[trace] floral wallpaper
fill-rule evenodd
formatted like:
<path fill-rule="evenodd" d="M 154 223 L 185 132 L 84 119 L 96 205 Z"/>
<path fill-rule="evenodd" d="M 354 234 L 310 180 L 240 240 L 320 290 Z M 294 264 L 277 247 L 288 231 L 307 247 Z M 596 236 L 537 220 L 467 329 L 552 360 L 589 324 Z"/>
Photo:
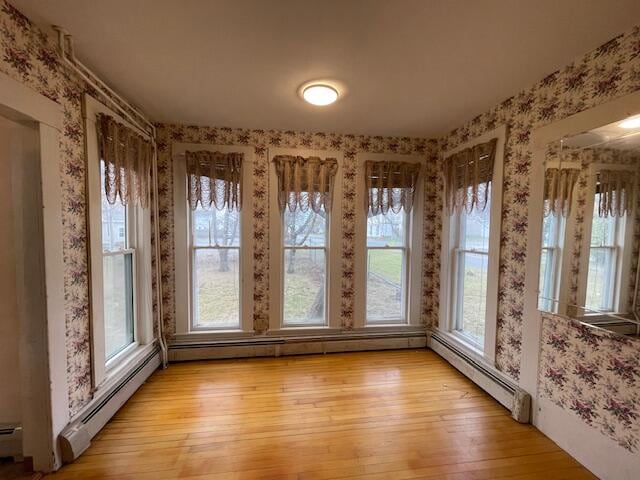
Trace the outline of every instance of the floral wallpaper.
<path fill-rule="evenodd" d="M 539 397 L 547 399 L 566 410 L 631 452 L 637 454 L 640 450 L 640 340 L 593 328 L 567 318 L 544 313 L 542 321 L 540 366 L 539 373 Z"/>
<path fill-rule="evenodd" d="M 524 90 L 451 132 L 441 140 L 441 149 L 446 151 L 502 124 L 507 124 L 509 128 L 505 151 L 499 290 L 496 363 L 501 370 L 517 380 L 520 374 L 526 245 L 526 237 L 528 225 L 528 202 L 530 189 L 529 174 L 532 154 L 529 144 L 531 132 L 539 127 L 640 89 L 640 27 L 636 27 L 574 61 L 562 69 L 552 73 L 534 85 Z"/>
<path fill-rule="evenodd" d="M 257 333 L 264 333 L 268 327 L 269 297 L 268 192 L 268 148 L 273 147 L 327 150 L 338 150 L 344 152 L 342 212 L 342 276 L 341 317 L 343 328 L 353 328 L 354 276 L 354 219 L 356 214 L 355 197 L 356 156 L 359 152 L 409 154 L 427 155 L 429 165 L 435 164 L 437 145 L 435 141 L 413 138 L 374 137 L 338 134 L 266 130 L 253 130 L 161 124 L 157 128 L 159 154 L 160 210 L 160 226 L 163 296 L 165 330 L 168 335 L 175 333 L 175 310 L 173 220 L 173 189 L 171 145 L 179 142 L 247 146 L 255 148 L 254 179 L 254 211 L 253 215 L 254 241 L 253 247 L 254 263 L 254 328 Z M 433 309 L 434 301 L 437 307 L 437 287 L 430 276 L 430 272 L 436 271 L 439 260 L 439 246 L 432 241 L 439 229 L 438 216 L 434 208 L 438 208 L 437 196 L 433 190 L 433 178 L 435 174 L 429 166 L 425 180 L 425 206 L 428 213 L 425 231 L 425 276 L 423 280 L 425 300 L 423 315 L 424 322 L 433 322 L 438 309 Z"/>

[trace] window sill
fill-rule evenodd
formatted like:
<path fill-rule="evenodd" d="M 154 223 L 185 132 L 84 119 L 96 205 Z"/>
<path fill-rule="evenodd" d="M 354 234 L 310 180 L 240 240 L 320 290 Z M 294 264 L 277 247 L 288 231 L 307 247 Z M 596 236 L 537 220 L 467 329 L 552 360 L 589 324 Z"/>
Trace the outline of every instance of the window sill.
<path fill-rule="evenodd" d="M 472 343 L 463 335 L 455 331 L 446 331 L 438 330 L 438 334 L 444 337 L 452 343 L 466 354 L 473 358 L 473 359 L 486 365 L 495 370 L 495 360 L 485 356 L 483 351 L 478 348 L 477 346 Z"/>
<path fill-rule="evenodd" d="M 126 348 L 115 357 L 110 360 L 105 379 L 101 384 L 94 389 L 94 396 L 118 383 L 129 374 L 132 366 L 145 358 L 157 348 L 155 340 L 150 343 L 144 345 L 134 344 L 136 347 L 131 346 Z"/>

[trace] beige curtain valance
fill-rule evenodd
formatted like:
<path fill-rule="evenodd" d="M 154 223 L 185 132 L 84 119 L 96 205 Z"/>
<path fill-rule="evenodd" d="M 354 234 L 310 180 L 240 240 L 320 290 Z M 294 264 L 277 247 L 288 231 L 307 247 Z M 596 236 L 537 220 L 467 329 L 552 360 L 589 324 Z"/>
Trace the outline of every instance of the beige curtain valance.
<path fill-rule="evenodd" d="M 420 164 L 412 162 L 392 161 L 365 161 L 365 186 L 367 193 L 365 200 L 366 211 L 372 215 L 385 214 L 390 210 L 396 214 L 403 208 L 408 214 L 412 207 L 416 189 L 418 176 L 420 171 Z"/>
<path fill-rule="evenodd" d="M 273 161 L 275 165 L 276 174 L 278 182 L 278 201 L 281 212 L 288 207 L 291 212 L 298 210 L 305 212 L 310 209 L 318 214 L 323 208 L 329 212 L 331 208 L 334 182 L 338 166 L 336 159 L 330 158 L 324 160 L 317 157 L 311 157 L 305 158 L 300 156 L 280 155 L 274 157 Z"/>
<path fill-rule="evenodd" d="M 545 172 L 544 197 L 544 217 L 550 214 L 554 216 L 561 215 L 566 217 L 570 214 L 573 198 L 574 188 L 581 171 L 579 168 L 547 168 Z"/>
<path fill-rule="evenodd" d="M 111 116 L 104 114 L 98 114 L 96 121 L 99 155 L 104 164 L 104 180 L 107 202 L 113 205 L 118 197 L 123 205 L 132 204 L 138 204 L 145 209 L 149 206 L 150 198 L 151 170 L 153 147 L 151 142 L 130 128 L 118 122 Z"/>
<path fill-rule="evenodd" d="M 626 169 L 601 169 L 597 174 L 597 186 L 596 192 L 599 193 L 598 200 L 598 215 L 601 217 L 619 217 L 623 216 L 632 209 L 636 179 L 634 172 Z"/>
<path fill-rule="evenodd" d="M 206 151 L 185 152 L 188 182 L 188 197 L 190 208 L 195 211 L 199 202 L 204 209 L 214 207 L 219 210 L 226 208 L 233 210 L 241 210 L 241 186 L 243 153 L 226 153 Z"/>
<path fill-rule="evenodd" d="M 497 143 L 497 139 L 493 139 L 487 142 L 478 144 L 460 151 L 446 158 L 443 165 L 445 205 L 450 214 L 463 209 L 469 213 L 475 208 L 484 210 L 489 199 L 489 189 L 492 179 Z"/>

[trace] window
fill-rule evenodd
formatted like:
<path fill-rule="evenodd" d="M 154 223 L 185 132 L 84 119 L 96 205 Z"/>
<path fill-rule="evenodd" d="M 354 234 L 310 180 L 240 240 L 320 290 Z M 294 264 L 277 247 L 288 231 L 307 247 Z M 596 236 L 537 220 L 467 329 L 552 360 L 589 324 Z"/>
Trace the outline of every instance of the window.
<path fill-rule="evenodd" d="M 329 216 L 323 207 L 318 214 L 310 210 L 304 212 L 299 209 L 294 212 L 285 209 L 283 216 L 283 246 L 284 252 L 282 269 L 283 273 L 283 325 L 288 326 L 326 325 L 327 259 L 327 247 Z"/>
<path fill-rule="evenodd" d="M 192 321 L 192 329 L 239 329 L 241 322 L 240 285 L 240 212 L 234 209 L 225 208 L 218 210 L 214 207 L 206 210 L 199 205 L 191 213 L 191 257 L 193 310 Z"/>
<path fill-rule="evenodd" d="M 551 213 L 543 218 L 543 222 L 542 243 L 540 265 L 539 292 L 540 290 L 538 309 L 545 311 L 550 311 L 552 312 L 557 310 L 554 300 L 557 296 L 557 292 L 559 281 L 560 262 L 562 257 L 561 246 L 563 244 L 564 228 L 565 222 L 562 214 L 553 215 Z"/>
<path fill-rule="evenodd" d="M 464 210 L 455 216 L 456 239 L 454 250 L 453 272 L 455 285 L 452 311 L 454 320 L 454 329 L 467 337 L 470 341 L 478 346 L 482 346 L 484 342 L 487 300 L 488 269 L 491 198 L 489 192 L 489 199 L 484 209 L 477 208 L 468 213 Z"/>
<path fill-rule="evenodd" d="M 596 192 L 592 220 L 585 305 L 588 309 L 609 312 L 617 310 L 616 299 L 618 273 L 621 267 L 620 248 L 624 232 L 625 217 L 608 215 L 601 217 L 598 212 L 599 198 L 600 194 Z"/>
<path fill-rule="evenodd" d="M 409 230 L 409 217 L 403 208 L 398 213 L 394 213 L 390 210 L 385 214 L 374 215 L 369 214 L 367 219 L 366 262 L 366 323 L 370 324 L 381 323 L 407 323 L 407 289 Z"/>
<path fill-rule="evenodd" d="M 131 237 L 133 233 L 127 225 L 136 210 L 117 202 L 113 205 L 108 203 L 105 192 L 104 179 L 104 162 L 100 160 L 102 237 L 103 260 L 104 320 L 105 354 L 107 362 L 135 341 L 134 292 L 135 244 Z"/>
<path fill-rule="evenodd" d="M 252 332 L 254 315 L 253 266 L 253 224 L 250 220 L 253 215 L 253 160 L 255 152 L 253 147 L 206 144 L 172 143 L 174 187 L 174 236 L 176 311 L 176 338 L 186 339 L 193 336 L 231 336 Z M 241 159 L 242 178 L 237 179 L 241 184 L 242 208 L 234 202 L 220 202 L 228 192 L 218 177 L 214 190 L 206 178 L 200 178 L 200 194 L 195 194 L 193 205 L 190 201 L 191 177 L 186 152 L 195 152 L 202 160 L 206 160 L 206 151 L 215 157 L 217 152 L 223 156 L 233 154 Z M 203 168 L 202 173 L 208 172 L 208 168 Z"/>
<path fill-rule="evenodd" d="M 497 317 L 502 197 L 503 159 L 506 129 L 502 126 L 455 148 L 444 155 L 442 167 L 444 186 L 443 230 L 441 255 L 440 310 L 439 331 L 467 352 L 491 363 L 495 361 Z"/>
<path fill-rule="evenodd" d="M 89 242 L 91 269 L 91 336 L 94 388 L 98 389 L 106 379 L 126 373 L 126 365 L 147 354 L 154 347 L 151 267 L 151 216 L 148 197 L 145 193 L 151 182 L 151 157 L 152 147 L 149 136 L 88 95 L 85 97 L 87 144 L 87 173 L 90 238 Z M 137 148 L 127 152 L 114 152 L 113 137 L 99 139 L 98 130 L 104 133 L 105 124 L 118 129 L 118 134 L 132 145 L 138 141 Z M 145 151 L 150 154 L 137 162 L 125 162 L 120 155 L 133 155 Z M 104 180 L 119 171 L 119 181 L 109 183 L 110 200 Z M 129 197 L 123 205 L 122 190 L 129 191 Z M 122 165 L 136 165 L 127 169 Z"/>

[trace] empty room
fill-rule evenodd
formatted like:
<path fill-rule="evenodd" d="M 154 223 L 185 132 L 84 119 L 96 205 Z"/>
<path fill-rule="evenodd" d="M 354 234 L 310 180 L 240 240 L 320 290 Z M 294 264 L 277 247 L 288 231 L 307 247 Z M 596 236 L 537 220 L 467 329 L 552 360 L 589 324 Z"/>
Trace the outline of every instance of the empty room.
<path fill-rule="evenodd" d="M 0 0 L 0 406 L 0 479 L 226 480 L 581 479 L 636 480 L 640 477 L 640 1 L 627 0 Z"/>

